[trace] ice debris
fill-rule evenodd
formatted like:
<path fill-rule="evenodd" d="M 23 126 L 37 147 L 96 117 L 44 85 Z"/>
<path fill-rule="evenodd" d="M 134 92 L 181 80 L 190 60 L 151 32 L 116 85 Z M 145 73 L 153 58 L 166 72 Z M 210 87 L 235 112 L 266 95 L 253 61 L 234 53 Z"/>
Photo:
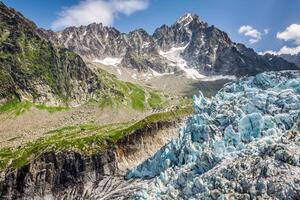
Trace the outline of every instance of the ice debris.
<path fill-rule="evenodd" d="M 152 179 L 151 185 L 145 185 L 145 189 L 133 195 L 135 199 L 249 199 L 259 195 L 266 198 L 293 199 L 299 197 L 300 181 L 300 139 L 299 134 L 284 143 L 284 138 L 291 134 L 289 130 L 296 126 L 300 111 L 300 71 L 284 71 L 282 72 L 268 72 L 233 82 L 224 86 L 213 99 L 206 99 L 200 91 L 200 96 L 194 98 L 194 114 L 187 121 L 185 126 L 182 130 L 179 138 L 173 140 L 161 149 L 151 158 L 142 163 L 135 169 L 128 172 L 127 178 L 135 178 Z M 280 167 L 278 162 L 285 161 Z M 283 184 L 285 180 L 288 184 Z"/>

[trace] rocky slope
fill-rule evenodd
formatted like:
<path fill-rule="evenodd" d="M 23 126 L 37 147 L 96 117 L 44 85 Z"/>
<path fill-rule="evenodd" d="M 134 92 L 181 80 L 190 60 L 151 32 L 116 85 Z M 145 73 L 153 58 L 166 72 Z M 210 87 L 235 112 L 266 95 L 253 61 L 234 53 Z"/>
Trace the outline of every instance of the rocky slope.
<path fill-rule="evenodd" d="M 98 78 L 96 74 L 89 69 L 78 55 L 66 49 L 54 47 L 49 41 L 42 39 L 38 33 L 36 25 L 24 17 L 16 11 L 8 8 L 2 3 L 0 5 L 0 33 L 1 37 L 0 42 L 0 86 L 1 84 L 0 98 L 3 103 L 14 97 L 23 100 L 28 100 L 40 103 L 45 103 L 53 105 L 63 104 L 68 101 L 73 105 L 86 101 L 98 92 L 102 90 L 104 86 Z"/>
<path fill-rule="evenodd" d="M 299 53 L 295 55 L 287 54 L 282 54 L 279 56 L 291 63 L 298 64 L 296 65 L 300 66 L 300 53 Z"/>
<path fill-rule="evenodd" d="M 140 70 L 146 70 L 150 67 L 160 72 L 166 71 L 158 51 L 157 46 L 154 40 L 147 32 L 142 29 L 135 30 L 127 34 L 122 33 L 112 27 L 108 27 L 94 23 L 87 26 L 75 27 L 70 27 L 63 30 L 62 32 L 56 33 L 50 30 L 46 31 L 41 29 L 41 31 L 45 36 L 49 40 L 56 45 L 68 48 L 71 50 L 76 52 L 86 59 L 108 65 L 117 65 L 122 64 L 123 66 L 130 67 Z"/>
<path fill-rule="evenodd" d="M 147 32 L 141 29 L 135 30 L 127 34 L 120 32 L 112 27 L 106 27 L 101 24 L 91 24 L 87 26 L 75 27 L 70 27 L 60 32 L 57 32 L 41 30 L 45 37 L 50 39 L 54 44 L 68 48 L 76 52 L 88 60 L 102 63 L 108 65 L 128 67 L 143 71 L 153 70 L 160 73 L 167 73 L 180 71 L 191 78 L 198 79 L 203 78 L 203 75 L 234 75 L 238 76 L 253 75 L 264 71 L 290 69 L 297 69 L 298 67 L 280 58 L 274 56 L 273 59 L 259 55 L 251 49 L 247 48 L 243 45 L 232 42 L 226 33 L 204 22 L 196 15 L 190 14 L 186 14 L 179 19 L 171 26 L 164 25 L 156 29 L 153 35 L 149 35 Z"/>
<path fill-rule="evenodd" d="M 300 87 L 299 71 L 276 72 L 264 73 L 226 85 L 212 100 L 204 98 L 201 94 L 195 98 L 194 115 L 187 120 L 186 125 L 178 139 L 173 140 L 161 149 L 151 158 L 128 173 L 128 178 L 134 178 L 152 179 L 144 186 L 144 190 L 135 194 L 133 199 L 261 199 L 299 199 L 300 185 L 299 177 L 300 163 L 300 134 Z"/>

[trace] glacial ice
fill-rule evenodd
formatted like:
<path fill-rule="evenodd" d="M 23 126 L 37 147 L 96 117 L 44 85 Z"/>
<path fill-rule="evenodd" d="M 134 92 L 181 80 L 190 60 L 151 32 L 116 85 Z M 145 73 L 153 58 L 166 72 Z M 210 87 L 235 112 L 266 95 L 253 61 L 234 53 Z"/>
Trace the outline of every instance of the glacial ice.
<path fill-rule="evenodd" d="M 243 168 L 248 168 L 242 164 L 248 162 L 256 166 L 257 162 L 253 162 L 257 155 L 264 156 L 272 151 L 276 152 L 274 160 L 268 161 L 270 165 L 279 159 L 287 159 L 285 155 L 273 146 L 279 145 L 283 138 L 295 125 L 299 117 L 300 109 L 300 71 L 284 71 L 282 72 L 267 72 L 251 77 L 235 81 L 226 85 L 211 99 L 205 98 L 201 93 L 194 97 L 194 113 L 187 121 L 180 133 L 180 137 L 173 140 L 162 148 L 152 157 L 128 172 L 127 178 L 153 179 L 150 185 L 145 185 L 144 189 L 134 195 L 135 199 L 200 199 L 227 199 L 225 188 L 233 188 L 237 191 L 255 187 L 257 193 L 262 192 L 266 184 L 260 179 L 254 187 L 251 181 L 244 179 L 239 182 L 240 189 L 236 186 L 220 186 L 221 194 L 214 195 L 215 188 L 217 183 L 221 184 L 237 178 L 237 174 L 244 173 Z M 295 143 L 291 143 L 290 147 L 286 147 L 284 142 L 281 147 L 299 149 L 300 138 Z M 297 173 L 300 172 L 300 158 L 298 153 L 295 162 L 297 167 Z M 260 170 L 264 170 L 263 166 L 267 162 L 262 158 L 262 165 Z M 224 167 L 236 162 L 233 168 Z M 240 170 L 232 171 L 238 166 L 242 166 Z M 292 187 L 300 187 L 300 176 L 299 184 Z M 239 199 L 245 196 L 234 196 Z M 229 184 L 238 184 L 233 181 Z"/>

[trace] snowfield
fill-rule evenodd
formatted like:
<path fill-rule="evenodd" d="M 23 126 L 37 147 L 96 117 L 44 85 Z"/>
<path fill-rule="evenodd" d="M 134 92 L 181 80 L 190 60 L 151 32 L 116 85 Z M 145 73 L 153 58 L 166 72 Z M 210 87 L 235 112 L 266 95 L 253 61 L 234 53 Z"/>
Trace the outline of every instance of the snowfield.
<path fill-rule="evenodd" d="M 234 80 L 237 78 L 234 76 L 226 76 L 218 75 L 206 76 L 201 74 L 195 69 L 191 68 L 187 65 L 187 61 L 182 58 L 181 55 L 187 47 L 188 45 L 181 47 L 172 47 L 169 51 L 163 52 L 165 51 L 161 51 L 158 53 L 172 63 L 171 64 L 171 65 L 179 67 L 181 70 L 185 72 L 186 77 L 191 79 L 205 81 L 214 81 L 222 79 Z"/>
<path fill-rule="evenodd" d="M 188 68 L 187 62 L 181 57 L 181 53 L 185 50 L 188 45 L 187 45 L 183 47 L 172 47 L 169 51 L 163 52 L 165 51 L 160 51 L 159 54 L 164 57 L 171 62 L 173 66 L 176 66 L 186 73 L 187 78 L 196 79 L 200 79 L 205 77 L 205 76 L 200 74 L 196 69 Z"/>
<path fill-rule="evenodd" d="M 116 67 L 117 66 L 121 63 L 122 59 L 123 58 L 115 58 L 111 57 L 107 57 L 101 60 L 97 59 L 96 58 L 93 62 L 104 64 L 102 65 L 114 66 Z"/>

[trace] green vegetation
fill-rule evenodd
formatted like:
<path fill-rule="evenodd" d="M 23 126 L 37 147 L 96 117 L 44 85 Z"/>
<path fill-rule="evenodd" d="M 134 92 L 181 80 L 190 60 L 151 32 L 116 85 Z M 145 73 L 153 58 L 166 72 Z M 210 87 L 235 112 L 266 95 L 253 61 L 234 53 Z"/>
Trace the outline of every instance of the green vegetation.
<path fill-rule="evenodd" d="M 5 148 L 0 150 L 0 169 L 6 168 L 11 161 L 13 168 L 18 168 L 24 165 L 34 158 L 36 158 L 43 153 L 49 151 L 75 150 L 87 155 L 98 153 L 111 146 L 117 143 L 118 141 L 126 136 L 157 122 L 167 122 L 189 115 L 192 111 L 192 107 L 185 107 L 162 113 L 157 113 L 149 116 L 139 121 L 132 121 L 125 123 L 104 125 L 102 126 L 94 124 L 87 124 L 76 126 L 70 126 L 48 132 L 38 140 L 30 142 L 25 145 L 18 148 Z"/>
<path fill-rule="evenodd" d="M 158 93 L 152 92 L 149 93 L 150 95 L 149 99 L 148 97 L 148 102 L 151 108 L 158 108 L 162 107 L 164 102 L 162 101 L 161 97 Z"/>
<path fill-rule="evenodd" d="M 127 83 L 128 86 L 130 90 L 130 93 L 131 105 L 134 109 L 139 110 L 144 110 L 145 108 L 145 99 L 146 101 L 145 95 L 145 91 L 135 85 L 131 83 Z"/>
<path fill-rule="evenodd" d="M 147 109 L 156 108 L 162 108 L 167 102 L 166 98 L 162 95 L 160 93 L 156 92 L 149 88 L 145 88 L 129 82 L 124 82 L 119 80 L 114 76 L 108 73 L 103 70 L 99 70 L 98 73 L 99 78 L 108 89 L 108 93 L 102 96 L 98 102 L 101 108 L 109 106 L 113 107 L 117 107 L 121 105 L 125 105 L 130 107 L 136 110 L 143 111 Z"/>
<path fill-rule="evenodd" d="M 53 93 L 62 99 L 68 98 L 69 93 L 72 89 L 72 85 L 70 83 L 70 79 L 66 75 L 67 66 L 62 62 L 65 60 L 71 62 L 72 65 L 82 66 L 83 62 L 78 61 L 78 59 L 74 59 L 73 53 L 60 49 L 56 49 L 48 42 L 35 35 L 31 27 L 23 27 L 19 21 L 20 26 L 8 24 L 4 21 L 0 26 L 0 35 L 2 35 L 0 43 L 4 47 L 0 49 L 0 58 L 1 62 L 0 69 L 0 83 L 3 83 L 0 92 L 0 96 L 8 96 L 16 93 L 16 88 L 23 88 L 35 98 L 39 97 L 41 94 L 35 85 L 38 83 L 42 83 L 50 88 Z"/>
<path fill-rule="evenodd" d="M 139 111 L 144 111 L 148 109 L 157 108 L 162 108 L 167 105 L 167 99 L 161 94 L 150 89 L 139 86 L 132 83 L 127 82 L 123 82 L 117 79 L 112 75 L 104 71 L 99 71 L 99 75 L 102 80 L 107 88 L 107 93 L 103 94 L 97 99 L 91 100 L 90 103 L 97 104 L 102 108 L 109 107 L 119 107 L 120 105 L 124 105 Z M 60 106 L 48 106 L 40 104 L 35 104 L 31 102 L 27 101 L 21 101 L 15 96 L 13 94 L 7 104 L 0 105 L 0 114 L 7 112 L 13 112 L 16 116 L 20 115 L 34 107 L 40 110 L 46 110 L 50 113 L 52 113 L 60 111 L 64 111 L 69 109 L 68 107 Z"/>
<path fill-rule="evenodd" d="M 45 110 L 49 112 L 49 113 L 53 113 L 62 111 L 66 111 L 70 109 L 69 107 L 55 106 L 47 106 L 40 104 L 34 104 L 33 106 L 38 109 L 41 110 Z"/>
<path fill-rule="evenodd" d="M 66 107 L 54 107 L 36 104 L 33 103 L 28 101 L 21 101 L 19 100 L 15 97 L 13 97 L 8 103 L 1 105 L 0 106 L 0 114 L 3 113 L 11 113 L 15 115 L 16 116 L 18 116 L 29 110 L 33 107 L 34 107 L 40 110 L 45 110 L 49 112 L 50 113 L 67 110 L 70 108 Z"/>
<path fill-rule="evenodd" d="M 8 112 L 12 112 L 17 116 L 21 115 L 22 114 L 26 111 L 30 109 L 32 105 L 33 104 L 27 101 L 20 102 L 17 98 L 13 98 L 12 100 L 5 104 L 0 106 L 0 113 Z"/>
<path fill-rule="evenodd" d="M 90 69 L 86 65 L 82 59 L 76 54 L 64 48 L 56 48 L 48 41 L 42 38 L 37 29 L 35 24 L 27 20 L 14 11 L 2 6 L 1 9 L 0 35 L 0 99 L 12 97 L 13 95 L 20 94 L 20 90 L 32 96 L 32 101 L 42 96 L 46 93 L 51 93 L 57 99 L 67 104 L 78 88 L 84 87 L 89 84 L 91 92 L 97 91 L 101 93 L 102 88 L 101 80 L 97 80 L 97 75 Z"/>

